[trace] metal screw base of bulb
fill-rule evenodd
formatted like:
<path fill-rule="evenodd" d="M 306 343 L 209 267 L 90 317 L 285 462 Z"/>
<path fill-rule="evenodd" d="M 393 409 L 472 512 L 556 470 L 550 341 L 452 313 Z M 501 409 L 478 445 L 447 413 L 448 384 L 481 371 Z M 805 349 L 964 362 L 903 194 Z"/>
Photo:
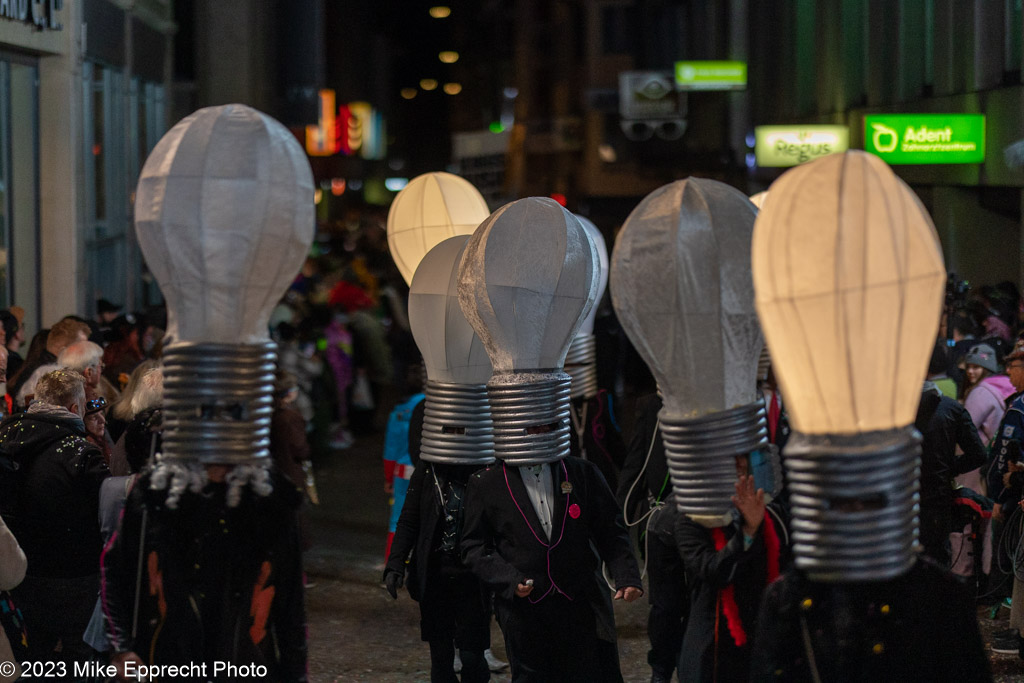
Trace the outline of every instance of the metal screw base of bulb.
<path fill-rule="evenodd" d="M 888 580 L 907 572 L 916 560 L 918 532 L 920 439 L 911 426 L 906 428 L 850 435 L 810 435 L 793 432 L 785 448 L 787 477 L 791 492 L 793 545 L 796 566 L 813 580 L 833 583 Z"/>
<path fill-rule="evenodd" d="M 251 464 L 256 460 L 269 458 L 269 443 L 276 350 L 276 344 L 240 345 L 180 342 L 164 348 L 163 459 L 197 461 L 203 464 Z"/>
<path fill-rule="evenodd" d="M 561 460 L 570 453 L 570 377 L 561 371 L 556 373 L 495 375 L 487 385 L 487 389 L 494 429 L 494 451 L 498 459 L 515 466 L 543 464 Z M 551 430 L 530 434 L 527 429 L 534 428 L 548 429 L 552 424 Z"/>
<path fill-rule="evenodd" d="M 488 400 L 486 385 L 464 385 L 427 381 L 425 388 L 425 403 L 420 458 L 430 462 L 457 465 L 487 465 L 495 461 L 493 427 Z"/>
<path fill-rule="evenodd" d="M 663 410 L 658 414 L 673 489 L 679 511 L 702 523 L 720 520 L 730 513 L 737 478 L 735 457 L 767 446 L 767 424 L 763 400 L 755 403 L 693 419 L 682 419 Z"/>
<path fill-rule="evenodd" d="M 592 335 L 577 335 L 573 340 L 568 350 L 564 364 L 565 372 L 572 377 L 571 394 L 572 399 L 592 397 L 597 394 L 598 386 L 596 363 L 596 338 Z"/>

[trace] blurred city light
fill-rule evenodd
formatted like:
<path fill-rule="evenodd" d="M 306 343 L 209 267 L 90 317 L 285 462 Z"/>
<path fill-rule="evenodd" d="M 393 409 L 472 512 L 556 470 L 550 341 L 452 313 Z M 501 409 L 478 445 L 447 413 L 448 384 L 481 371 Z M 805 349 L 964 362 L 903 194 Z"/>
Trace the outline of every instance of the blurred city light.
<path fill-rule="evenodd" d="M 443 88 L 445 93 L 452 95 L 456 95 L 460 93 L 462 88 L 461 84 L 457 83 L 446 83 Z"/>
<path fill-rule="evenodd" d="M 434 6 L 429 9 L 429 13 L 431 17 L 438 19 L 444 18 L 448 17 L 451 13 L 451 9 L 446 6 Z"/>
<path fill-rule="evenodd" d="M 387 189 L 393 192 L 397 192 L 405 188 L 408 183 L 408 178 L 400 177 L 391 177 L 385 179 L 384 184 Z"/>
<path fill-rule="evenodd" d="M 407 87 L 401 89 L 400 93 L 402 98 L 409 100 L 413 99 L 417 95 L 417 91 L 415 88 Z"/>
<path fill-rule="evenodd" d="M 425 91 L 431 91 L 437 88 L 438 82 L 434 79 L 422 79 L 419 84 L 421 89 Z"/>
<path fill-rule="evenodd" d="M 449 64 L 457 62 L 459 58 L 459 53 L 455 51 L 441 51 L 438 56 L 440 61 L 444 63 Z"/>

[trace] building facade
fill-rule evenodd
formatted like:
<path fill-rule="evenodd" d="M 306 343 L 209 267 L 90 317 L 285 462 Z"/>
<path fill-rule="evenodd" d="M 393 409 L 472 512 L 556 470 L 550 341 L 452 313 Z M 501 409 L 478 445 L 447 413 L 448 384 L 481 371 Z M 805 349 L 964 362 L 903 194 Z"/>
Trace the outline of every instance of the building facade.
<path fill-rule="evenodd" d="M 105 298 L 133 309 L 141 307 L 155 296 L 155 288 L 149 284 L 133 232 L 132 203 L 138 175 L 146 156 L 168 127 L 165 99 L 170 81 L 174 27 L 170 0 L 0 0 L 0 279 L 0 308 L 18 304 L 26 310 L 26 327 L 31 334 L 70 313 L 93 315 L 97 298 Z"/>

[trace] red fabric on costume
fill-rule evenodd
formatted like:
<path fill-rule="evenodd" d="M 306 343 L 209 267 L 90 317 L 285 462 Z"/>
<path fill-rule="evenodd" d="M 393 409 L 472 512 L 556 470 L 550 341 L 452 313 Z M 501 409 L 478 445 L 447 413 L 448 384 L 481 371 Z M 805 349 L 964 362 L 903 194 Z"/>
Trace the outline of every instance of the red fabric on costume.
<path fill-rule="evenodd" d="M 737 647 L 743 647 L 747 642 L 747 635 L 744 629 L 735 598 L 734 586 L 731 584 L 720 590 L 720 602 L 722 606 L 722 612 L 725 614 L 729 630 Z M 766 549 L 766 583 L 772 583 L 779 575 L 780 543 L 771 519 L 767 514 L 764 518 L 764 537 Z M 721 551 L 727 543 L 722 527 L 714 527 L 711 532 L 716 552 Z"/>

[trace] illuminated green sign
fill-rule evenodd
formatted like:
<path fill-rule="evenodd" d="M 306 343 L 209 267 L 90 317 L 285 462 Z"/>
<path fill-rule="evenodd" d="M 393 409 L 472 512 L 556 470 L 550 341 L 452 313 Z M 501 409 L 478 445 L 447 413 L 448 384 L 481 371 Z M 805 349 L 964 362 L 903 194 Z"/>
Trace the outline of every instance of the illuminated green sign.
<path fill-rule="evenodd" d="M 865 115 L 865 150 L 877 155 L 890 164 L 947 164 L 980 163 L 985 160 L 985 116 L 973 114 L 910 114 L 906 115 Z"/>
<path fill-rule="evenodd" d="M 849 147 L 849 130 L 847 126 L 831 125 L 810 125 L 806 126 L 759 126 L 755 128 L 755 153 L 757 165 L 763 167 L 785 167 L 794 166 L 836 152 L 846 151 Z"/>
<path fill-rule="evenodd" d="M 681 61 L 675 63 L 675 83 L 678 90 L 700 91 L 705 90 L 742 90 L 746 88 L 747 78 L 747 63 L 739 61 Z"/>

